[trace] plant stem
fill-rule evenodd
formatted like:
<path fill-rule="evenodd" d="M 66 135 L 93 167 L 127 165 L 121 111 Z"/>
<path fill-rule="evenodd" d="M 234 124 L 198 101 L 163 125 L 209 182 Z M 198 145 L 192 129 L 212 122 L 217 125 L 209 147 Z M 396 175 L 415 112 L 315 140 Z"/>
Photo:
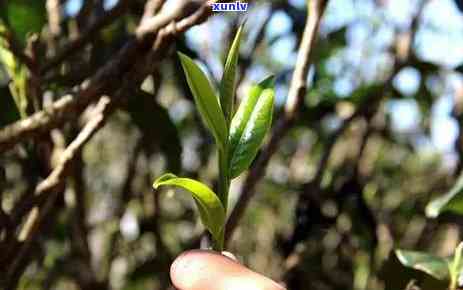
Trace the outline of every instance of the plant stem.
<path fill-rule="evenodd" d="M 462 260 L 463 242 L 457 246 L 457 247 L 455 251 L 454 258 L 449 270 L 450 272 L 450 284 L 449 288 L 450 290 L 454 290 L 458 289 L 458 281 L 460 273 L 461 264 Z"/>
<path fill-rule="evenodd" d="M 227 212 L 228 202 L 228 195 L 229 187 L 230 183 L 228 175 L 228 165 L 227 154 L 226 150 L 219 150 L 218 162 L 219 164 L 219 173 L 218 194 L 220 199 L 224 207 L 225 211 L 226 212 Z"/>
<path fill-rule="evenodd" d="M 223 205 L 225 212 L 227 212 L 228 202 L 228 194 L 229 190 L 230 182 L 228 171 L 228 148 L 223 149 L 219 149 L 218 154 L 219 181 L 218 184 L 218 195 Z M 220 236 L 220 240 L 214 242 L 213 249 L 220 252 L 223 250 L 224 240 L 224 231 L 223 229 Z"/>
<path fill-rule="evenodd" d="M 212 237 L 212 249 L 220 253 L 224 250 L 224 230 L 222 230 L 222 233 L 220 235 L 219 240 L 217 240 Z"/>

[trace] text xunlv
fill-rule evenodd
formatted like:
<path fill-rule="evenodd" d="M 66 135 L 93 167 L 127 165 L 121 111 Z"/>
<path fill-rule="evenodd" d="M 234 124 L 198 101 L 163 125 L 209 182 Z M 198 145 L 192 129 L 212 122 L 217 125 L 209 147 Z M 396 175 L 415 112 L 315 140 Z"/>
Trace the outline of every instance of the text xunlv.
<path fill-rule="evenodd" d="M 248 3 L 241 2 L 239 1 L 235 1 L 237 2 L 223 3 L 210 3 L 210 4 L 212 7 L 212 11 L 218 12 L 222 12 L 229 11 L 227 12 L 238 11 L 247 11 L 248 5 Z"/>

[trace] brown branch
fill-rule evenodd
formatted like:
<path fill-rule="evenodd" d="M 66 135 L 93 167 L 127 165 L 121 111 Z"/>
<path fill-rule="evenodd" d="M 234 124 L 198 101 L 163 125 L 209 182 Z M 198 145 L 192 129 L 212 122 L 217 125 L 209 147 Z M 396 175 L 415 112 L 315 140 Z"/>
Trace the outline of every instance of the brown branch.
<path fill-rule="evenodd" d="M 75 39 L 69 43 L 40 69 L 41 73 L 44 74 L 53 68 L 61 63 L 71 55 L 75 53 L 80 52 L 83 47 L 97 35 L 103 28 L 119 18 L 125 11 L 130 1 L 128 0 L 119 0 L 116 6 L 99 18 Z"/>
<path fill-rule="evenodd" d="M 129 90 L 141 82 L 148 72 L 152 71 L 153 66 L 167 51 L 168 47 L 178 34 L 203 21 L 210 15 L 210 9 L 208 3 L 204 2 L 201 6 L 193 5 L 197 2 L 187 2 L 164 14 L 157 15 L 142 32 L 138 32 L 135 38 L 129 41 L 110 62 L 97 72 L 87 85 L 73 96 L 68 96 L 54 103 L 47 109 L 37 113 L 27 119 L 15 123 L 0 131 L 0 152 L 29 137 L 39 135 L 61 125 L 61 122 L 74 118 L 99 96 L 109 92 L 114 92 L 113 98 L 116 102 L 126 95 Z M 104 123 L 105 113 L 101 119 L 92 118 L 77 137 L 62 154 L 62 160 L 46 179 L 36 187 L 34 196 L 44 197 L 44 203 L 32 210 L 20 234 L 21 243 L 16 254 L 12 259 L 11 266 L 8 270 L 6 285 L 7 289 L 14 289 L 27 264 L 36 240 L 48 218 L 54 212 L 57 198 L 62 194 L 64 182 L 68 169 L 73 160 L 73 152 L 75 152 L 88 141 L 99 126 L 99 122 Z M 107 97 L 107 113 L 112 109 L 113 100 Z"/>
<path fill-rule="evenodd" d="M 58 36 L 61 32 L 61 5 L 59 0 L 47 0 L 46 2 L 46 6 L 48 17 L 48 25 L 50 33 L 53 37 L 54 37 Z"/>
<path fill-rule="evenodd" d="M 311 56 L 317 35 L 321 19 L 327 3 L 329 1 L 323 0 L 315 0 L 311 1 L 308 1 L 308 19 L 305 27 L 296 62 L 296 64 L 291 83 L 288 94 L 288 98 L 285 107 L 285 114 L 286 118 L 293 118 L 298 106 L 305 96 L 307 88 L 306 86 L 307 82 L 307 77 L 311 63 Z"/>
<path fill-rule="evenodd" d="M 267 165 L 271 157 L 276 150 L 280 142 L 287 133 L 296 117 L 297 108 L 301 105 L 307 90 L 307 77 L 311 62 L 311 55 L 316 41 L 319 25 L 328 0 L 313 0 L 308 2 L 308 17 L 304 31 L 303 38 L 299 50 L 295 68 L 289 91 L 284 114 L 275 127 L 269 142 L 263 150 L 261 155 L 257 160 L 255 165 L 251 170 L 244 183 L 244 185 L 237 203 L 232 212 L 226 226 L 226 241 L 228 241 L 232 235 L 251 198 L 253 197 L 255 187 L 264 174 Z"/>
<path fill-rule="evenodd" d="M 108 105 L 111 103 L 109 97 L 106 96 L 101 98 L 95 109 L 94 116 L 79 134 L 76 138 L 66 149 L 61 155 L 61 158 L 57 166 L 48 177 L 37 186 L 35 193 L 37 195 L 54 190 L 61 182 L 76 154 L 87 142 L 93 135 L 103 124 L 108 111 L 112 107 Z"/>
<path fill-rule="evenodd" d="M 62 153 L 59 163 L 53 170 L 50 175 L 37 186 L 35 190 L 35 195 L 41 195 L 48 194 L 47 199 L 42 208 L 37 208 L 33 209 L 21 231 L 19 239 L 23 242 L 8 271 L 7 276 L 6 289 L 14 289 L 17 282 L 25 266 L 33 244 L 37 237 L 44 221 L 53 208 L 61 187 L 65 180 L 65 177 L 76 155 L 91 138 L 103 125 L 109 110 L 111 109 L 111 100 L 107 97 L 102 97 L 94 110 L 92 119 L 89 121 L 78 135 Z"/>
<path fill-rule="evenodd" d="M 144 9 L 144 13 L 142 17 L 141 23 L 143 23 L 151 18 L 160 11 L 166 0 L 148 0 L 145 5 Z"/>
<path fill-rule="evenodd" d="M 103 94 L 113 96 L 119 84 L 129 77 L 127 73 L 137 60 L 143 59 L 150 50 L 152 55 L 158 57 L 166 54 L 166 48 L 175 38 L 178 34 L 182 33 L 191 27 L 204 21 L 211 15 L 211 10 L 206 0 L 199 8 L 190 1 L 188 1 L 170 11 L 156 15 L 152 20 L 146 23 L 137 30 L 137 37 L 128 42 L 107 64 L 96 73 L 87 86 L 73 95 L 66 96 L 57 101 L 50 107 L 38 112 L 27 118 L 16 122 L 3 128 L 0 132 L 0 153 L 4 152 L 19 142 L 38 136 L 54 128 L 61 126 L 66 121 L 73 118 L 79 113 L 90 103 Z M 192 14 L 191 11 L 193 7 L 197 8 Z M 154 39 L 155 45 L 151 46 Z"/>
<path fill-rule="evenodd" d="M 151 26 L 157 33 L 147 33 L 132 41 L 123 48 L 114 61 L 105 66 L 92 80 L 86 89 L 83 89 L 80 93 L 84 92 L 88 95 L 78 95 L 80 99 L 72 98 L 62 104 L 66 109 L 85 108 L 100 91 L 117 90 L 112 100 L 108 98 L 108 110 L 112 109 L 113 100 L 120 100 L 123 96 L 128 95 L 129 90 L 142 81 L 147 73 L 152 70 L 154 64 L 160 57 L 166 53 L 166 49 L 175 37 L 179 33 L 207 18 L 210 9 L 205 9 L 205 4 L 192 14 L 184 14 L 183 7 L 179 7 L 176 14 L 168 14 L 180 20 L 177 25 L 168 25 L 173 19 L 163 16 L 163 21 L 158 22 L 157 26 Z M 33 209 L 21 232 L 20 237 L 23 242 L 18 251 L 19 254 L 14 257 L 8 273 L 7 289 L 13 289 L 27 264 L 33 245 L 45 222 L 53 211 L 55 202 L 62 191 L 62 183 L 68 170 L 65 165 L 61 164 L 53 170 L 48 178 L 38 185 L 35 191 L 36 195 L 43 196 L 45 200 L 42 206 Z M 71 150 L 76 143 L 84 134 L 90 123 L 88 123 L 76 139 L 66 150 Z M 152 43 L 152 38 L 155 43 L 151 50 L 147 44 Z M 118 78 L 104 79 L 108 76 L 114 76 Z M 126 57 L 137 53 L 135 58 Z M 120 67 L 119 63 L 123 65 L 122 72 Z M 64 153 L 63 158 L 69 155 Z M 138 55 L 139 51 L 143 54 Z M 131 66 L 127 65 L 130 61 Z"/>

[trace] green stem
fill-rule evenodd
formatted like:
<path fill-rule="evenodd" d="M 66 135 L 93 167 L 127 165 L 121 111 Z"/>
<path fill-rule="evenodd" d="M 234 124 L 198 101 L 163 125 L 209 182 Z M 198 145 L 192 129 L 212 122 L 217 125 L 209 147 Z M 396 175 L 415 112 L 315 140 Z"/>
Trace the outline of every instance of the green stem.
<path fill-rule="evenodd" d="M 455 250 L 454 259 L 451 265 L 449 270 L 450 272 L 450 285 L 449 290 L 454 290 L 458 289 L 458 282 L 462 260 L 463 243 L 460 243 Z"/>
<path fill-rule="evenodd" d="M 220 235 L 219 240 L 217 240 L 213 238 L 212 241 L 212 249 L 220 253 L 224 250 L 224 231 L 223 229 Z"/>
<path fill-rule="evenodd" d="M 228 167 L 227 152 L 224 151 L 226 150 L 219 150 L 218 155 L 219 153 L 219 162 L 218 160 L 219 166 L 219 173 L 218 194 L 220 199 L 224 207 L 225 211 L 226 212 L 227 212 L 228 200 L 228 195 L 229 187 L 230 183 L 228 175 Z"/>
<path fill-rule="evenodd" d="M 228 201 L 228 197 L 230 182 L 228 171 L 228 148 L 222 149 L 224 150 L 219 149 L 218 154 L 219 175 L 218 190 L 218 196 L 222 203 L 226 213 L 227 211 Z M 220 240 L 214 242 L 213 249 L 220 252 L 223 250 L 224 240 L 224 231 L 223 229 L 220 236 Z"/>

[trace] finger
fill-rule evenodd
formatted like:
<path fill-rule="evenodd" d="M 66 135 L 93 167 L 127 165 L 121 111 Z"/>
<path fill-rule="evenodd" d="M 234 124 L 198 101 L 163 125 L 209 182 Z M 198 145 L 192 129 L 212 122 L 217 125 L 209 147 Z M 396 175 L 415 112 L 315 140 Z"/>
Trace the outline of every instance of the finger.
<path fill-rule="evenodd" d="M 171 267 L 170 275 L 174 286 L 181 290 L 234 290 L 238 289 L 253 290 L 284 290 L 284 288 L 268 278 L 250 270 L 233 260 L 225 256 L 212 251 L 198 250 L 195 250 L 186 252 L 178 257 L 174 262 Z"/>

